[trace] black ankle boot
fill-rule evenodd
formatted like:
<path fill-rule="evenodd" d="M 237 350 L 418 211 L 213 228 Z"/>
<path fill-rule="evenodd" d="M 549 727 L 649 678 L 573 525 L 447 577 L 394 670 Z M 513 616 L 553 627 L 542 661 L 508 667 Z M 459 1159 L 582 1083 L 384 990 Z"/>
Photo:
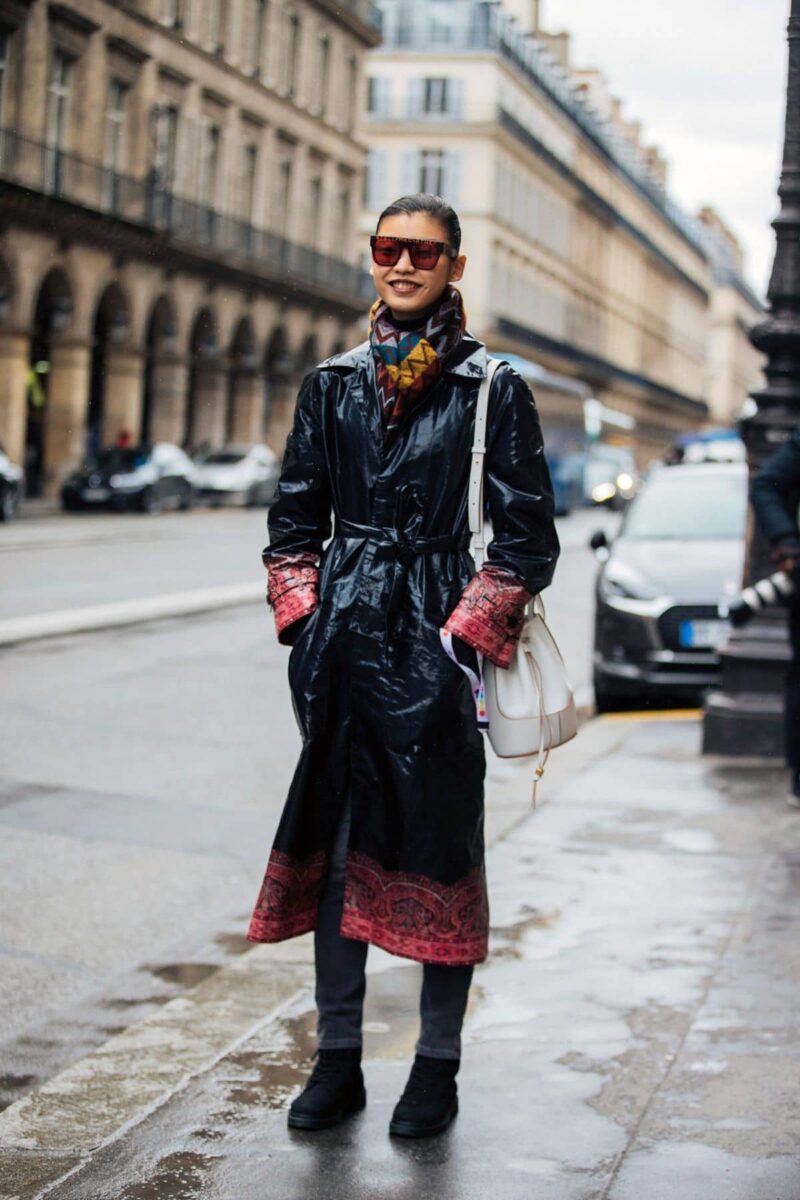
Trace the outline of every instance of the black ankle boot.
<path fill-rule="evenodd" d="M 319 1050 L 315 1067 L 303 1091 L 292 1103 L 288 1116 L 288 1125 L 293 1129 L 318 1130 L 334 1126 L 350 1115 L 364 1108 L 366 1104 L 366 1095 L 361 1067 L 361 1048 L 356 1048 Z"/>
<path fill-rule="evenodd" d="M 459 1060 L 434 1058 L 417 1054 L 403 1094 L 395 1108 L 390 1125 L 390 1133 L 397 1136 L 410 1137 L 423 1137 L 440 1133 L 446 1129 L 458 1112 L 457 1086 L 455 1080 L 459 1067 Z"/>

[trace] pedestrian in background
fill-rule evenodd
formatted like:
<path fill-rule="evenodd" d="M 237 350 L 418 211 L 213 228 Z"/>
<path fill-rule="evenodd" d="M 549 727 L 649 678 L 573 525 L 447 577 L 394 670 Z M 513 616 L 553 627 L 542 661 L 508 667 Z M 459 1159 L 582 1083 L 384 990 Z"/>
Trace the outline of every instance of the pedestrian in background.
<path fill-rule="evenodd" d="M 786 678 L 785 703 L 785 741 L 787 762 L 791 773 L 788 802 L 792 807 L 800 808 L 800 537 L 798 531 L 798 512 L 800 505 L 800 428 L 797 428 L 787 443 L 780 447 L 764 464 L 755 477 L 751 491 L 752 504 L 760 528 L 773 547 L 772 556 L 778 567 L 792 578 L 795 592 L 788 598 L 790 639 L 793 657 Z"/>
<path fill-rule="evenodd" d="M 379 298 L 371 310 L 370 340 L 323 363 L 303 380 L 269 524 L 268 593 L 281 643 L 290 644 L 289 681 L 303 745 L 250 927 L 251 941 L 276 941 L 314 930 L 319 1051 L 313 1074 L 289 1111 L 289 1126 L 316 1130 L 336 1123 L 366 1104 L 360 1061 L 367 944 L 424 964 L 420 1004 L 421 1028 L 410 1078 L 392 1116 L 391 1133 L 414 1137 L 442 1131 L 456 1115 L 461 1030 L 473 969 L 487 955 L 488 907 L 484 866 L 484 748 L 468 671 L 479 672 L 479 653 L 505 668 L 511 661 L 528 599 L 551 582 L 559 547 L 553 520 L 553 499 L 536 408 L 526 383 L 506 364 L 495 375 L 489 405 L 485 489 L 494 532 L 486 564 L 478 573 L 468 552 L 468 488 L 477 394 L 487 370 L 487 349 L 467 332 L 461 293 L 453 286 L 465 273 L 458 216 L 441 197 L 417 193 L 387 207 L 371 240 L 373 278 Z M 457 661 L 447 656 L 439 634 L 445 624 L 453 635 Z"/>

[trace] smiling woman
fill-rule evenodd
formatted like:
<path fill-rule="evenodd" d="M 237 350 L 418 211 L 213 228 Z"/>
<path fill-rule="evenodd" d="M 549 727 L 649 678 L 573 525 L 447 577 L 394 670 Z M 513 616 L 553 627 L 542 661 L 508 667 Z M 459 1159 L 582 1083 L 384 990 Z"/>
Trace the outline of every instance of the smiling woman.
<path fill-rule="evenodd" d="M 484 748 L 471 686 L 463 667 L 479 673 L 479 652 L 504 668 L 513 656 L 525 602 L 550 583 L 558 551 L 551 489 L 535 405 L 525 382 L 505 363 L 495 371 L 488 412 L 485 484 L 494 537 L 479 573 L 470 557 L 467 496 L 479 385 L 489 372 L 486 348 L 468 333 L 458 283 L 465 270 L 458 216 L 441 197 L 421 194 L 404 197 L 384 211 L 371 241 L 376 300 L 369 341 L 322 364 L 304 380 L 269 522 L 270 544 L 264 554 L 279 640 L 292 646 L 288 674 L 304 744 L 250 925 L 251 940 L 274 941 L 315 930 L 319 1055 L 314 1074 L 289 1111 L 290 1126 L 316 1130 L 336 1123 L 366 1103 L 360 1064 L 367 943 L 424 963 L 420 1037 L 410 1079 L 389 1126 L 394 1135 L 421 1136 L 444 1130 L 456 1114 L 460 1032 L 474 965 L 487 954 L 488 906 L 483 857 Z M 445 653 L 439 635 L 445 625 L 452 634 L 456 663 Z"/>

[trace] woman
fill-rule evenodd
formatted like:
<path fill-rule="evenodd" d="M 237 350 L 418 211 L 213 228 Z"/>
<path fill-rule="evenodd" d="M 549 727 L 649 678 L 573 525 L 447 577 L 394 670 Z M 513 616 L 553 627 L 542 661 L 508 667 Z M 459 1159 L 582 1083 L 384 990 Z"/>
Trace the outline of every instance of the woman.
<path fill-rule="evenodd" d="M 406 196 L 383 211 L 371 242 L 377 301 L 372 310 L 369 341 L 322 364 L 303 381 L 269 525 L 270 544 L 264 555 L 279 641 L 291 645 L 289 680 L 303 746 L 248 934 L 253 941 L 275 941 L 314 930 L 319 1049 L 315 1071 L 289 1111 L 290 1126 L 316 1130 L 336 1123 L 366 1104 L 360 1061 L 367 943 L 423 963 L 421 1030 L 411 1075 L 391 1121 L 391 1133 L 414 1137 L 439 1132 L 455 1117 L 461 1029 L 473 968 L 486 957 L 488 929 L 483 832 L 484 749 L 466 666 L 477 671 L 479 653 L 505 668 L 512 657 L 527 600 L 551 582 L 558 551 L 551 490 L 536 410 L 525 382 L 505 364 L 496 373 L 489 405 L 485 489 L 494 531 L 486 564 L 477 575 L 469 553 L 467 494 L 477 393 L 487 369 L 486 348 L 467 333 L 458 282 L 466 266 L 457 215 L 439 196 Z M 454 663 L 441 646 L 440 629 L 448 625 L 459 661 Z"/>

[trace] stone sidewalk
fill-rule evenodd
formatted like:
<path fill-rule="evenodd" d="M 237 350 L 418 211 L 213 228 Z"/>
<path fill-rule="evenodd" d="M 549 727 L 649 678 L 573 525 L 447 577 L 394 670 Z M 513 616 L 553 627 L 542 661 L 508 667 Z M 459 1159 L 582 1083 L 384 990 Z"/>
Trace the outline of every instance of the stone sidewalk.
<path fill-rule="evenodd" d="M 394 1142 L 385 1130 L 413 1053 L 418 967 L 372 952 L 367 1015 L 367 1110 L 343 1127 L 317 1135 L 289 1133 L 284 1108 L 304 1076 L 314 1047 L 308 941 L 259 948 L 0 1115 L 0 1197 L 72 1200 L 531 1200 L 797 1200 L 800 1196 L 800 1023 L 796 1017 L 800 962 L 794 919 L 800 896 L 800 814 L 785 806 L 785 772 L 761 765 L 700 759 L 698 720 L 660 719 L 605 718 L 591 723 L 577 740 L 595 753 L 568 751 L 546 803 L 493 846 L 488 859 L 493 926 L 491 959 L 478 970 L 466 1026 L 459 1119 L 446 1135 L 426 1142 Z"/>

